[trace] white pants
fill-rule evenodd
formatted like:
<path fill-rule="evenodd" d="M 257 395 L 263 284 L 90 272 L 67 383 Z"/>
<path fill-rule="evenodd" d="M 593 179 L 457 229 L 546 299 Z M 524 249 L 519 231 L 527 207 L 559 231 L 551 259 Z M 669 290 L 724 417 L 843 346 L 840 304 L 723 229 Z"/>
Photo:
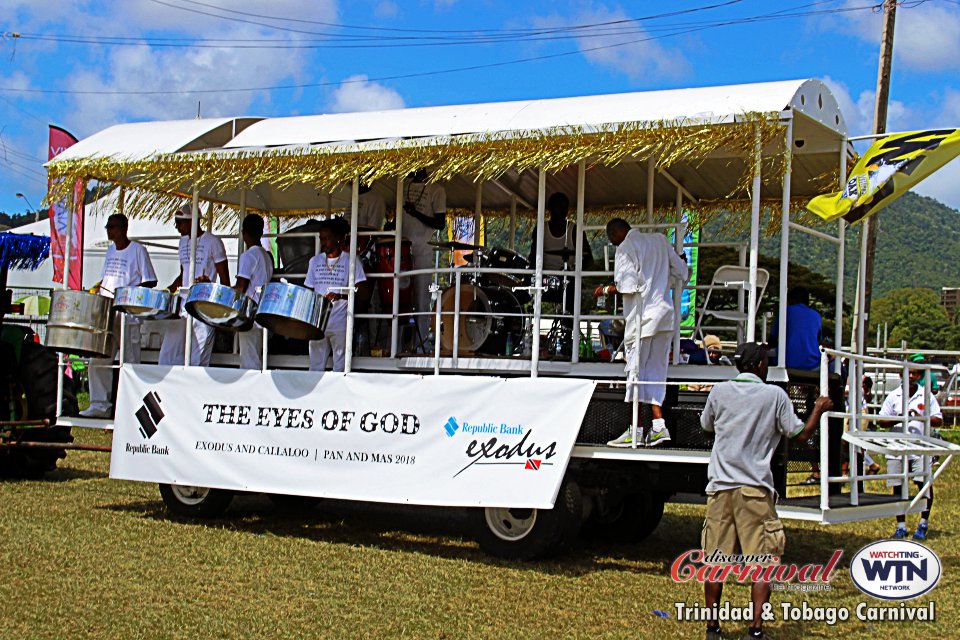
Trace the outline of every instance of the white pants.
<path fill-rule="evenodd" d="M 333 355 L 333 372 L 342 372 L 345 368 L 346 331 L 331 331 L 327 329 L 325 337 L 319 340 L 310 340 L 309 345 L 309 355 L 310 371 L 325 371 L 329 354 L 332 349 Z"/>
<path fill-rule="evenodd" d="M 163 323 L 163 335 L 158 363 L 162 365 L 184 365 L 186 321 L 185 317 L 171 320 L 158 321 Z M 215 334 L 215 329 L 199 321 L 194 318 L 191 351 L 191 366 L 208 366 L 211 359 Z"/>
<path fill-rule="evenodd" d="M 140 330 L 139 322 L 132 322 L 130 318 L 124 315 L 122 321 L 119 312 L 114 322 L 113 330 L 118 342 L 118 346 L 110 358 L 95 358 L 90 360 L 88 371 L 88 375 L 90 391 L 90 409 L 101 411 L 109 411 L 113 404 L 111 397 L 113 377 L 112 365 L 119 352 L 120 323 L 124 322 L 124 363 L 139 363 L 141 359 Z"/>
<path fill-rule="evenodd" d="M 433 274 L 414 275 L 412 279 L 413 293 L 413 299 L 416 312 L 426 314 L 416 316 L 416 324 L 418 329 L 420 341 L 425 341 L 429 333 L 431 318 L 428 313 L 431 309 L 431 295 L 430 288 L 433 282 Z M 435 253 L 430 245 L 412 246 L 413 269 L 431 269 L 435 267 Z M 416 348 L 420 349 L 421 345 L 417 343 Z"/>
<path fill-rule="evenodd" d="M 260 325 L 255 323 L 250 331 L 240 332 L 238 335 L 239 349 L 239 365 L 241 369 L 261 370 L 263 362 L 263 340 L 264 330 Z"/>
<path fill-rule="evenodd" d="M 635 392 L 638 402 L 662 406 L 665 396 L 669 357 L 669 352 L 673 337 L 673 332 L 661 332 L 649 337 L 640 339 L 638 343 L 629 344 L 626 348 L 626 371 L 628 383 L 635 381 L 648 384 L 627 385 L 625 402 L 633 402 Z"/>

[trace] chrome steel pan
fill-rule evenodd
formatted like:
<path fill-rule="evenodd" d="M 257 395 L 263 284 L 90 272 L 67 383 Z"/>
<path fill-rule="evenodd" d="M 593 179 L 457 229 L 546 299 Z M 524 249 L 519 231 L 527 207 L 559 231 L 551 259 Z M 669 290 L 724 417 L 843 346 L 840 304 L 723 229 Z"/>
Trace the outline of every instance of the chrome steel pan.
<path fill-rule="evenodd" d="M 111 308 L 112 300 L 107 297 L 82 291 L 66 290 L 56 290 L 52 292 L 50 313 L 47 326 L 46 345 L 50 348 L 61 352 L 90 357 L 112 357 L 115 352 L 115 340 L 112 332 L 113 316 Z"/>
<path fill-rule="evenodd" d="M 246 331 L 252 328 L 257 307 L 256 303 L 244 293 L 224 285 L 212 283 L 198 283 L 191 286 L 184 306 L 188 313 L 199 321 L 216 328 L 231 331 Z"/>
<path fill-rule="evenodd" d="M 114 299 L 114 309 L 141 319 L 152 320 L 159 320 L 177 317 L 179 313 L 180 302 L 178 296 L 164 290 L 157 290 L 136 286 L 117 288 Z"/>
<path fill-rule="evenodd" d="M 321 295 L 308 288 L 292 284 L 272 282 L 267 284 L 263 291 L 256 319 L 258 323 L 280 335 L 290 338 L 306 340 L 323 338 L 331 307 L 331 302 Z"/>

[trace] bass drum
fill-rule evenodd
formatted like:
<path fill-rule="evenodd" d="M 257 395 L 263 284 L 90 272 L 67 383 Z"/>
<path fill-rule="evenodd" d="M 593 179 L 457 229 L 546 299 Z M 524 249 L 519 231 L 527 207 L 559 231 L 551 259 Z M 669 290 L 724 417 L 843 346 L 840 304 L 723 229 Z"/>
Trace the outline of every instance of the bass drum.
<path fill-rule="evenodd" d="M 496 355 L 508 355 L 506 347 L 509 338 L 514 346 L 519 345 L 522 338 L 523 320 L 519 315 L 505 315 L 521 313 L 521 305 L 511 291 L 505 288 L 483 288 L 468 284 L 462 284 L 460 290 L 460 315 L 458 349 L 461 355 L 476 353 Z M 453 351 L 453 330 L 456 305 L 456 287 L 449 287 L 443 291 L 441 298 L 441 327 L 440 336 L 442 349 L 449 354 Z"/>

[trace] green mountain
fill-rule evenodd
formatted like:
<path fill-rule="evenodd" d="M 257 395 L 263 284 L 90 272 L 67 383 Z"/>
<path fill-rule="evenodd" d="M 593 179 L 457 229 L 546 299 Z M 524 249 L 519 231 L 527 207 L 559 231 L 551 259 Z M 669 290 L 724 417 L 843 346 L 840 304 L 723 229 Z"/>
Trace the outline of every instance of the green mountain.
<path fill-rule="evenodd" d="M 960 212 L 932 198 L 909 192 L 879 213 L 879 225 L 873 295 L 877 299 L 896 289 L 919 287 L 929 288 L 939 293 L 941 287 L 960 287 L 960 237 Z M 790 264 L 805 267 L 824 276 L 832 282 L 836 279 L 836 246 L 809 235 L 793 232 L 791 236 Z M 846 299 L 851 302 L 857 276 L 860 235 L 860 224 L 847 229 L 844 267 Z M 761 253 L 772 258 L 779 257 L 780 240 L 778 236 L 761 239 Z M 838 226 L 832 223 L 816 227 L 821 231 L 836 236 Z M 706 226 L 707 235 L 712 237 L 711 230 L 720 228 L 723 220 L 716 220 Z"/>

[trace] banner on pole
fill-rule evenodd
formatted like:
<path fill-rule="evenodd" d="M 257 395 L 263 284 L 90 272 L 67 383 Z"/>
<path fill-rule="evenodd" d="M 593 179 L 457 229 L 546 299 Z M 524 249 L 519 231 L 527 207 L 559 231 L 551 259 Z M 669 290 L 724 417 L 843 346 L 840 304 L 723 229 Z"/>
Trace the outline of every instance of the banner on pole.
<path fill-rule="evenodd" d="M 294 371 L 247 371 L 219 368 L 124 365 L 121 371 L 110 474 L 114 478 L 247 491 L 423 505 L 551 508 L 595 386 L 591 381 L 550 378 L 498 378 L 475 376 L 425 376 L 401 374 L 318 373 Z"/>
<path fill-rule="evenodd" d="M 70 280 L 67 288 L 77 290 L 82 288 L 83 223 L 84 219 L 84 201 L 85 187 L 82 180 L 78 180 L 74 187 L 73 198 L 73 210 L 67 202 L 52 203 L 49 210 L 51 243 L 50 252 L 53 264 L 53 281 L 63 283 L 64 257 L 69 216 L 73 216 L 73 226 L 70 247 Z M 75 137 L 63 129 L 49 125 L 48 160 L 52 160 L 57 155 L 77 142 Z"/>
<path fill-rule="evenodd" d="M 807 209 L 829 222 L 841 217 L 849 223 L 855 223 L 875 213 L 898 198 L 919 182 L 960 154 L 960 129 L 938 129 L 897 134 L 875 141 L 854 167 L 843 191 L 815 197 L 807 204 Z"/>

